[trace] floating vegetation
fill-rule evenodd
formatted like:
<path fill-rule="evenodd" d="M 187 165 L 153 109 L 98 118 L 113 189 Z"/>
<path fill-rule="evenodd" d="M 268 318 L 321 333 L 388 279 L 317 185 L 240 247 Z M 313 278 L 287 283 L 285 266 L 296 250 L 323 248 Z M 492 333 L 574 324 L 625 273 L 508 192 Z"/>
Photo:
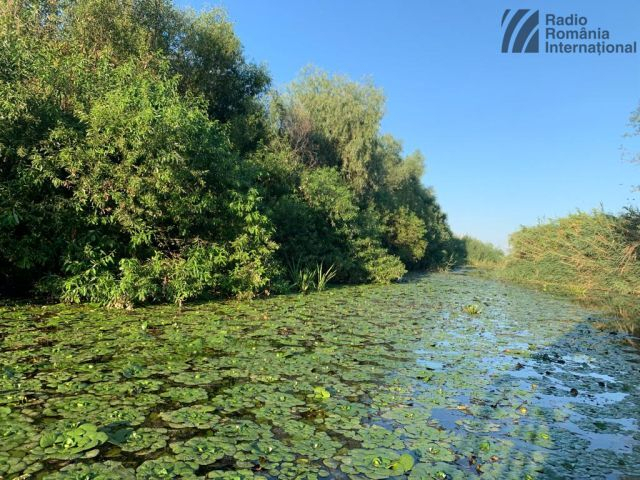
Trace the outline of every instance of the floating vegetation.
<path fill-rule="evenodd" d="M 151 307 L 127 312 L 61 305 L 0 309 L 0 474 L 3 478 L 66 479 L 199 479 L 249 480 L 346 478 L 379 479 L 466 479 L 623 478 L 640 472 L 640 434 L 637 415 L 640 404 L 638 354 L 621 346 L 622 336 L 596 331 L 587 320 L 590 313 L 562 300 L 483 279 L 451 274 L 438 274 L 395 285 L 340 288 L 308 295 L 283 296 L 245 303 L 231 301 L 188 306 L 179 311 L 172 307 Z M 461 311 L 461 305 L 483 305 L 481 315 Z"/>
<path fill-rule="evenodd" d="M 84 423 L 80 424 L 73 424 L 66 422 L 61 422 L 51 429 L 47 429 L 42 433 L 37 446 L 31 451 L 34 455 L 52 459 L 56 459 L 65 460 L 83 457 L 89 458 L 94 457 L 98 454 L 98 450 L 90 450 L 105 442 L 108 438 L 107 434 L 98 430 L 96 425 Z"/>
<path fill-rule="evenodd" d="M 163 428 L 143 428 L 137 429 L 127 428 L 123 428 L 110 435 L 109 442 L 120 447 L 121 450 L 127 452 L 134 452 L 138 455 L 145 455 L 165 447 L 167 443 L 167 430 Z"/>
<path fill-rule="evenodd" d="M 467 305 L 462 308 L 463 312 L 464 312 L 471 315 L 479 315 L 482 311 L 482 310 L 478 305 L 474 304 L 470 304 L 468 305 Z"/>

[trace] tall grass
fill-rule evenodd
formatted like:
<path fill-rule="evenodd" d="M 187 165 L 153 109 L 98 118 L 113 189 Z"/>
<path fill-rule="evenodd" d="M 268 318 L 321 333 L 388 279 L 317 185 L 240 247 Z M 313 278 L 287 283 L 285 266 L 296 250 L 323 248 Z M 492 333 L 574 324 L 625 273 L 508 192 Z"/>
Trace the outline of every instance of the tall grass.
<path fill-rule="evenodd" d="M 322 263 L 317 264 L 314 270 L 304 266 L 299 260 L 294 262 L 289 262 L 289 276 L 291 280 L 291 286 L 304 294 L 308 293 L 312 289 L 319 291 L 323 291 L 331 280 L 336 276 L 337 272 L 334 263 L 325 269 Z"/>
<path fill-rule="evenodd" d="M 625 214 L 618 216 L 610 215 L 600 211 L 589 213 L 580 212 L 533 227 L 525 227 L 513 234 L 510 239 L 510 253 L 500 267 L 495 270 L 496 275 L 506 280 L 533 285 L 543 290 L 572 296 L 589 305 L 599 307 L 620 319 L 620 329 L 638 334 L 640 325 L 640 228 L 640 212 L 629 209 Z"/>
<path fill-rule="evenodd" d="M 321 263 L 317 265 L 315 272 L 316 276 L 315 284 L 317 291 L 323 291 L 326 287 L 329 282 L 336 276 L 336 270 L 334 264 L 330 265 L 327 269 L 324 269 L 323 264 Z"/>

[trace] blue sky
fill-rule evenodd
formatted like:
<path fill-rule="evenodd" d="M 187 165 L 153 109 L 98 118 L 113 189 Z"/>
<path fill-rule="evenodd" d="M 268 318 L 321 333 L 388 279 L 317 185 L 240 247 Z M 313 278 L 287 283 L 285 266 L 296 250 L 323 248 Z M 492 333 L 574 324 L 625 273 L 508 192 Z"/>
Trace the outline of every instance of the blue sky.
<path fill-rule="evenodd" d="M 639 139 L 624 139 L 630 113 L 640 103 L 640 55 L 536 54 L 501 54 L 501 20 L 504 9 L 533 8 L 562 15 L 576 13 L 587 17 L 591 28 L 608 28 L 614 41 L 637 41 L 640 49 L 640 0 L 487 1 L 431 1 L 423 0 L 391 2 L 356 0 L 228 0 L 206 3 L 199 0 L 179 0 L 177 4 L 198 9 L 221 5 L 226 8 L 250 60 L 267 65 L 277 87 L 283 87 L 309 63 L 331 72 L 346 74 L 356 80 L 369 76 L 386 93 L 387 109 L 381 129 L 403 140 L 406 153 L 419 148 L 427 158 L 424 183 L 433 187 L 454 231 L 507 247 L 507 236 L 521 225 L 534 225 L 538 220 L 601 207 L 616 213 L 625 205 L 639 203 L 640 193 L 632 193 L 632 185 L 640 183 L 640 166 L 625 162 L 620 147 L 640 151 Z"/>

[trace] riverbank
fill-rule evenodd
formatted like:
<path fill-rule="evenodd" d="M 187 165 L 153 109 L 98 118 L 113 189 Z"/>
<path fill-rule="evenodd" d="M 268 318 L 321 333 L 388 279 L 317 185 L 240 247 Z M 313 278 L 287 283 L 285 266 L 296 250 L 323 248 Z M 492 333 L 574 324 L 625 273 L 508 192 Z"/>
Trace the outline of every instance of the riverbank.
<path fill-rule="evenodd" d="M 634 209 L 620 215 L 612 215 L 599 211 L 588 213 L 581 212 L 532 227 L 524 227 L 510 237 L 511 252 L 504 258 L 478 264 L 492 277 L 506 281 L 529 286 L 547 292 L 556 293 L 572 298 L 589 307 L 599 309 L 605 316 L 614 317 L 613 323 L 621 331 L 636 335 L 640 334 L 640 213 Z"/>

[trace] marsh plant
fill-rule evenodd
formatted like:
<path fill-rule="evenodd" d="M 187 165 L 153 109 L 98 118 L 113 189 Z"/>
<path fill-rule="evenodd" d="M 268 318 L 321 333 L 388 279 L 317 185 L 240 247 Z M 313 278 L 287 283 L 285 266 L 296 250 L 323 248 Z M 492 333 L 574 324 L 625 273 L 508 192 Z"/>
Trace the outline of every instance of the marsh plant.
<path fill-rule="evenodd" d="M 336 276 L 336 272 L 335 265 L 331 265 L 325 270 L 322 262 L 316 266 L 315 273 L 315 286 L 317 291 L 324 291 L 330 281 Z"/>
<path fill-rule="evenodd" d="M 640 211 L 631 208 L 619 215 L 612 215 L 599 210 L 590 213 L 580 212 L 531 227 L 524 227 L 510 237 L 510 253 L 502 264 L 492 272 L 499 278 L 536 287 L 544 291 L 566 295 L 577 299 L 585 304 L 603 309 L 608 314 L 616 315 L 620 319 L 618 327 L 631 333 L 640 331 Z"/>
<path fill-rule="evenodd" d="M 5 478 L 80 479 L 116 478 L 161 479 L 165 478 L 288 479 L 354 478 L 407 480 L 469 478 L 470 473 L 480 479 L 612 478 L 636 475 L 640 468 L 640 455 L 632 448 L 638 436 L 636 421 L 639 374 L 636 353 L 615 347 L 622 336 L 591 330 L 587 312 L 567 301 L 485 279 L 455 274 L 434 274 L 391 285 L 348 287 L 317 295 L 280 295 L 256 302 L 209 302 L 176 312 L 175 306 L 141 308 L 131 312 L 86 306 L 0 307 L 0 390 L 0 476 Z M 463 314 L 462 305 L 487 305 L 483 315 Z M 595 452 L 585 455 L 593 441 L 603 438 Z M 142 317 L 148 328 L 139 329 Z"/>
<path fill-rule="evenodd" d="M 303 266 L 299 260 L 289 264 L 289 273 L 293 287 L 298 291 L 304 294 L 308 293 L 312 290 L 321 291 L 325 290 L 329 283 L 337 275 L 335 265 L 330 265 L 326 270 L 322 262 L 317 264 L 313 269 Z"/>
<path fill-rule="evenodd" d="M 483 312 L 482 311 L 481 307 L 479 305 L 475 304 L 471 304 L 467 305 L 462 308 L 463 312 L 464 312 L 470 315 L 478 315 Z"/>

